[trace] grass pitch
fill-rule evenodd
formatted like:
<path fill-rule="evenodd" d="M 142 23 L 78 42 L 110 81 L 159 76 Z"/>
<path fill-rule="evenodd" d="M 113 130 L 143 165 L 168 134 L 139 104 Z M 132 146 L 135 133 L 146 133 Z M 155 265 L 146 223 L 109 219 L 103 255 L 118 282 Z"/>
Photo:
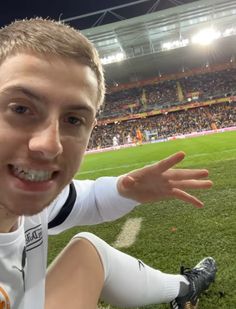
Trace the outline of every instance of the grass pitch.
<path fill-rule="evenodd" d="M 205 203 L 205 208 L 197 209 L 183 202 L 174 200 L 157 203 L 151 203 L 139 206 L 127 216 L 112 223 L 106 223 L 99 225 L 74 228 L 58 236 L 49 238 L 49 262 L 53 260 L 74 234 L 80 231 L 88 231 L 94 233 L 112 245 L 122 227 L 128 218 L 142 218 L 142 228 L 135 243 L 131 247 L 121 250 L 141 259 L 146 263 L 153 267 L 169 273 L 179 273 L 179 267 L 182 263 L 188 267 L 192 267 L 201 259 L 206 256 L 212 256 L 216 259 L 218 266 L 218 272 L 216 281 L 208 292 L 203 295 L 200 302 L 199 309 L 236 309 L 236 265 L 235 261 L 236 251 L 236 145 L 236 132 L 229 132 L 225 133 L 218 133 L 206 136 L 145 145 L 132 148 L 87 155 L 84 161 L 80 172 L 76 177 L 80 179 L 95 179 L 101 176 L 115 176 L 157 161 L 180 150 L 185 151 L 187 157 L 178 167 L 191 168 L 207 168 L 210 173 L 210 178 L 214 183 L 213 189 L 195 192 Z M 169 305 L 153 305 L 145 308 L 154 309 L 168 309 Z M 103 305 L 104 308 L 114 308 L 109 306 Z"/>

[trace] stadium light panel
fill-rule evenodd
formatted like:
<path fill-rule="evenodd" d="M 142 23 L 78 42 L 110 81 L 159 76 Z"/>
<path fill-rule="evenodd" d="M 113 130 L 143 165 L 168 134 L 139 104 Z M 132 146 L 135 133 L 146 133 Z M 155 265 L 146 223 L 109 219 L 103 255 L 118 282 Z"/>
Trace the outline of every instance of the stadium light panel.
<path fill-rule="evenodd" d="M 123 52 L 119 52 L 115 54 L 112 54 L 108 56 L 101 58 L 102 65 L 103 63 L 104 65 L 116 62 L 119 62 L 125 59 L 125 54 Z"/>
<path fill-rule="evenodd" d="M 232 27 L 233 28 L 228 28 L 223 32 L 223 36 L 225 37 L 233 35 L 235 35 L 236 31 L 236 29 Z"/>
<path fill-rule="evenodd" d="M 221 37 L 221 32 L 216 30 L 212 28 L 207 28 L 200 31 L 192 37 L 191 41 L 195 44 L 205 45 L 209 45 L 210 44 L 215 40 Z"/>
<path fill-rule="evenodd" d="M 215 29 L 211 27 L 212 28 L 207 28 L 200 31 L 194 35 L 193 34 L 192 38 L 187 38 L 179 40 L 175 40 L 162 43 L 161 48 L 162 51 L 166 51 L 178 48 L 187 46 L 191 44 L 196 44 L 207 45 L 220 38 L 236 35 L 236 29 L 235 27 L 227 28 L 224 30 L 220 31 Z"/>
<path fill-rule="evenodd" d="M 189 45 L 189 40 L 187 39 L 181 39 L 183 40 L 178 40 L 166 42 L 162 44 L 162 50 L 169 50 L 178 48 L 183 47 Z"/>

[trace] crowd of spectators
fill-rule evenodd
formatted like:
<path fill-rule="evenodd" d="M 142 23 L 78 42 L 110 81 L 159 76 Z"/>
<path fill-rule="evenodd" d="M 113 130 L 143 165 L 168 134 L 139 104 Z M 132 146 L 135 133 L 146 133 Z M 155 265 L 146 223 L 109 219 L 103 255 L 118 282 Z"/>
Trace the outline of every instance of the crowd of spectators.
<path fill-rule="evenodd" d="M 185 110 L 177 111 L 148 117 L 113 123 L 105 125 L 96 126 L 93 131 L 89 144 L 88 149 L 95 149 L 113 146 L 113 137 L 115 136 L 118 143 L 120 145 L 132 142 L 136 142 L 136 133 L 139 128 L 142 133 L 144 141 L 156 140 L 179 135 L 202 131 L 229 127 L 236 126 L 236 102 L 229 102 L 227 103 L 220 103 L 202 107 L 198 107 Z"/>
<path fill-rule="evenodd" d="M 106 97 L 104 106 L 99 116 L 100 119 L 115 117 L 123 115 L 127 115 L 131 113 L 140 113 L 145 111 L 152 110 L 161 106 L 169 106 L 172 104 L 178 104 L 177 92 L 176 87 L 176 81 L 168 81 L 157 84 L 147 85 L 141 88 L 132 88 L 118 92 L 108 93 Z"/>
<path fill-rule="evenodd" d="M 204 74 L 200 74 L 185 78 L 180 79 L 180 83 L 184 90 L 185 96 L 189 93 L 199 92 L 199 99 L 204 100 L 226 96 L 230 96 L 236 94 L 236 69 L 230 69 L 228 70 L 211 73 Z"/>
<path fill-rule="evenodd" d="M 102 119 L 113 118 L 126 115 L 140 113 L 152 110 L 159 109 L 168 108 L 174 105 L 183 105 L 188 103 L 191 101 L 199 102 L 205 100 L 234 95 L 236 94 L 236 69 L 227 69 L 229 70 L 200 74 L 181 78 L 177 80 L 169 80 L 160 82 L 150 85 L 118 91 L 111 93 L 108 92 L 105 99 L 105 103 L 97 118 Z"/>
<path fill-rule="evenodd" d="M 227 70 L 182 77 L 176 80 L 169 80 L 147 85 L 141 87 L 131 88 L 106 94 L 105 103 L 102 110 L 98 116 L 98 120 L 114 119 L 113 123 L 96 126 L 93 131 L 88 147 L 88 149 L 101 148 L 137 142 L 137 130 L 139 129 L 142 133 L 144 141 L 166 138 L 172 136 L 207 130 L 236 126 L 236 100 L 230 102 L 230 98 L 236 95 L 236 69 L 227 69 Z M 139 118 L 121 121 L 118 118 L 122 116 L 133 115 L 140 113 L 168 109 L 176 105 L 182 107 L 182 111 L 168 112 L 144 118 Z M 226 98 L 228 102 L 201 106 L 201 103 L 220 98 Z M 191 108 L 186 106 L 194 102 L 197 107 Z"/>

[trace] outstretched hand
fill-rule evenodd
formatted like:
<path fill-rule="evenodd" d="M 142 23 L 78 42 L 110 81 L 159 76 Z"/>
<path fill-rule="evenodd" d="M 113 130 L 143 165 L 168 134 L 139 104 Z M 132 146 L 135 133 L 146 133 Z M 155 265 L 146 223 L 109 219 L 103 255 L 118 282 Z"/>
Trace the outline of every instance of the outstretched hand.
<path fill-rule="evenodd" d="M 208 171 L 205 169 L 173 169 L 174 165 L 175 165 L 183 160 L 185 156 L 185 152 L 179 152 L 154 164 L 130 172 L 120 177 L 117 184 L 119 193 L 124 197 L 135 200 L 141 203 L 161 201 L 167 199 L 172 199 L 176 198 L 183 201 L 190 203 L 199 208 L 203 207 L 203 202 L 194 196 L 186 192 L 185 190 L 194 189 L 209 189 L 212 185 L 212 181 L 205 179 L 208 175 Z"/>

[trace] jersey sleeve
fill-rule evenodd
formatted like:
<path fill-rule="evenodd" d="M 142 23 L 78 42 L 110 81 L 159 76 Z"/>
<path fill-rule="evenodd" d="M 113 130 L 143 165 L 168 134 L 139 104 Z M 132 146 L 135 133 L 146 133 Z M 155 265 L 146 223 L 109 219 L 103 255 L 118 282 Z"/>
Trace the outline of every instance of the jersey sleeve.
<path fill-rule="evenodd" d="M 133 200 L 122 197 L 117 190 L 117 177 L 101 177 L 94 181 L 92 180 L 73 180 L 73 182 L 65 188 L 55 201 L 48 207 L 48 222 L 49 234 L 56 234 L 75 226 L 86 225 L 91 225 L 115 220 L 130 212 L 133 208 L 139 204 L 139 203 Z"/>

